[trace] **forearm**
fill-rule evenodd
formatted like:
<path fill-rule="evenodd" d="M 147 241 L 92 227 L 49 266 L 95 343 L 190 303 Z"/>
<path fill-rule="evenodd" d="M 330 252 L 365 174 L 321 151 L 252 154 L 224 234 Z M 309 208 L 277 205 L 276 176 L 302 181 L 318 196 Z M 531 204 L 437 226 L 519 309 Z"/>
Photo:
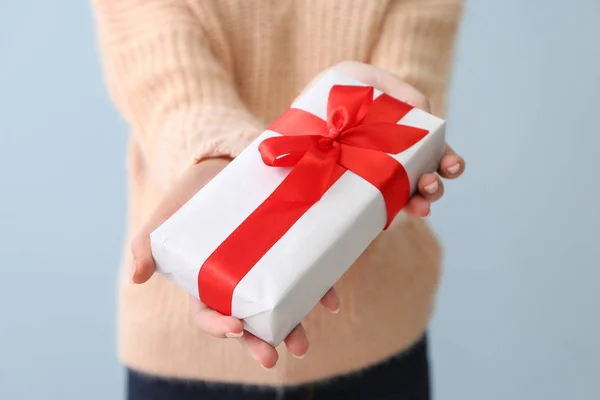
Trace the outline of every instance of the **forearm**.
<path fill-rule="evenodd" d="M 182 0 L 93 0 L 107 86 L 117 107 L 129 124 L 155 182 L 163 189 L 179 176 L 187 166 L 204 158 L 221 156 L 234 157 L 262 130 L 262 124 L 248 112 L 238 95 L 228 72 L 212 53 L 199 21 Z"/>

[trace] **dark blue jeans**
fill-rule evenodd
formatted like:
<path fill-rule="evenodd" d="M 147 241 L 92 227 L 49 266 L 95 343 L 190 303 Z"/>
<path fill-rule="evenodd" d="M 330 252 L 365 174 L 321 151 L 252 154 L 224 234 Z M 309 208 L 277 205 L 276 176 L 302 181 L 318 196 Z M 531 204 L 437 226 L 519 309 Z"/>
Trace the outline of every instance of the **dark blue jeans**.
<path fill-rule="evenodd" d="M 409 350 L 377 365 L 358 372 L 333 378 L 320 382 L 291 387 L 265 387 L 230 384 L 172 380 L 144 375 L 128 370 L 128 400 L 330 400 L 334 399 L 353 400 L 430 400 L 429 370 L 427 348 L 427 340 L 423 339 Z"/>

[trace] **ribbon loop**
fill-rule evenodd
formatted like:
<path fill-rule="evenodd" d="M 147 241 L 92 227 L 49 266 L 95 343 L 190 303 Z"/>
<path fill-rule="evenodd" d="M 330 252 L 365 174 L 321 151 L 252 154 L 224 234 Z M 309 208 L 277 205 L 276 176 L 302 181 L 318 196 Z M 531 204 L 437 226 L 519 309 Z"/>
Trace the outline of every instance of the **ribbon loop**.
<path fill-rule="evenodd" d="M 322 137 L 315 135 L 305 135 L 303 136 L 281 136 L 269 138 L 263 141 L 259 146 L 259 152 L 264 163 L 269 166 L 284 167 L 290 167 L 296 165 L 309 149 L 319 143 Z"/>
<path fill-rule="evenodd" d="M 347 129 L 359 124 L 368 113 L 373 102 L 373 97 L 374 91 L 373 87 L 361 86 L 348 86 L 336 85 L 331 88 L 328 100 L 327 119 L 327 124 L 330 129 L 334 128 L 342 133 Z"/>

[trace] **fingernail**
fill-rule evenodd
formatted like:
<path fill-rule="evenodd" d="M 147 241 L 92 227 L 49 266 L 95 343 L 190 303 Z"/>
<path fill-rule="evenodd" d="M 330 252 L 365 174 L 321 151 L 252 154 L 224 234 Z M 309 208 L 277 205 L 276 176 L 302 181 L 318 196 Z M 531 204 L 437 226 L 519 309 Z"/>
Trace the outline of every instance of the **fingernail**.
<path fill-rule="evenodd" d="M 238 338 L 243 336 L 243 331 L 238 333 L 230 332 L 225 333 L 225 336 L 228 338 Z"/>
<path fill-rule="evenodd" d="M 338 314 L 340 311 L 340 307 L 336 308 L 335 310 L 331 310 L 329 311 L 333 314 Z"/>
<path fill-rule="evenodd" d="M 305 357 L 306 353 L 305 353 L 301 355 L 297 355 L 292 353 L 292 356 L 297 359 L 303 359 Z"/>
<path fill-rule="evenodd" d="M 458 172 L 460 168 L 460 164 L 458 163 L 455 164 L 447 168 L 447 171 L 451 173 L 452 174 L 454 174 Z"/>
<path fill-rule="evenodd" d="M 429 217 L 431 214 L 431 210 L 429 210 L 427 214 L 425 216 L 419 217 L 423 219 L 424 219 Z"/>
<path fill-rule="evenodd" d="M 434 181 L 434 182 L 424 187 L 425 191 L 430 194 L 434 194 L 437 191 L 438 187 L 439 186 L 437 181 Z"/>

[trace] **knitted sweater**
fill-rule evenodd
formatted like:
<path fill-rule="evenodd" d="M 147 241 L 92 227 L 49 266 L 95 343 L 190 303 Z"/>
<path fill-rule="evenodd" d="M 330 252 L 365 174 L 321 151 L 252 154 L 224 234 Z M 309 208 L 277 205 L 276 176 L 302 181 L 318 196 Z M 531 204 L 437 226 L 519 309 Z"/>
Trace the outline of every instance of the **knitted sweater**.
<path fill-rule="evenodd" d="M 225 156 L 234 157 L 285 109 L 315 75 L 343 60 L 359 60 L 396 73 L 428 95 L 434 114 L 442 114 L 454 40 L 461 11 L 459 0 L 93 0 L 107 85 L 114 102 L 130 126 L 131 136 L 128 147 L 129 203 L 128 240 L 139 230 L 161 198 L 166 188 L 190 165 L 206 157 Z M 332 315 L 318 306 L 303 321 L 311 344 L 307 357 L 298 361 L 281 348 L 278 365 L 271 370 L 262 369 L 234 340 L 209 337 L 191 325 L 187 293 L 156 274 L 144 285 L 130 285 L 131 257 L 128 250 L 124 252 L 118 316 L 120 357 L 126 366 L 147 373 L 168 377 L 272 385 L 292 385 L 365 368 L 407 348 L 423 335 L 430 317 L 438 281 L 441 252 L 436 239 L 424 220 L 404 217 L 379 236 L 336 285 L 342 304 L 340 314 Z"/>

